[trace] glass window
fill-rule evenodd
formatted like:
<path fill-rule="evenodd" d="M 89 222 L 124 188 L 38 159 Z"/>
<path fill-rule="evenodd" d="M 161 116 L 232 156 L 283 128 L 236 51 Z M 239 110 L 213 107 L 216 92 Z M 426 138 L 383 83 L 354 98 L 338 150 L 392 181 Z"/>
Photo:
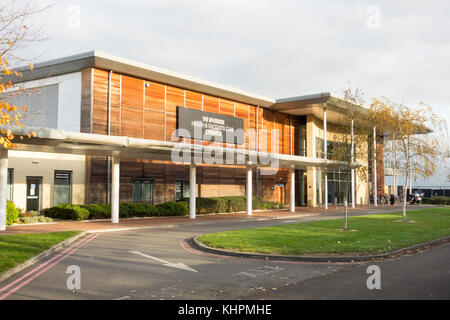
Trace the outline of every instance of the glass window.
<path fill-rule="evenodd" d="M 307 130 L 306 125 L 300 125 L 299 128 L 299 156 L 306 156 L 307 154 Z"/>
<path fill-rule="evenodd" d="M 54 205 L 65 203 L 72 203 L 72 171 L 64 171 L 56 170 L 54 178 Z"/>
<path fill-rule="evenodd" d="M 13 189 L 13 177 L 14 169 L 8 169 L 7 184 L 7 199 L 8 201 L 12 201 L 13 195 L 12 193 Z"/>
<path fill-rule="evenodd" d="M 152 180 L 146 180 L 136 179 L 138 180 L 133 180 L 132 185 L 132 201 L 135 202 L 147 202 L 153 204 L 153 196 L 154 184 Z"/>
<path fill-rule="evenodd" d="M 188 180 L 177 180 L 175 183 L 175 199 L 176 201 L 180 200 L 184 198 L 189 198 L 190 194 L 190 185 Z"/>

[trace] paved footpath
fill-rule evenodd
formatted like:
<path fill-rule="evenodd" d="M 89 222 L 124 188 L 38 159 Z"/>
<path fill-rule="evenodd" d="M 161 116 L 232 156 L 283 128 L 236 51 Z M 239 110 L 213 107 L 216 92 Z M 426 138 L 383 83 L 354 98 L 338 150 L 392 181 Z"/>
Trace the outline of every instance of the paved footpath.
<path fill-rule="evenodd" d="M 439 247 L 421 254 L 380 262 L 382 277 L 382 289 L 376 292 L 365 287 L 367 278 L 366 269 L 367 263 L 351 264 L 327 263 L 309 263 L 270 261 L 219 256 L 196 251 L 187 246 L 184 240 L 201 233 L 329 219 L 340 216 L 336 214 L 308 216 L 297 215 L 288 219 L 270 220 L 251 219 L 215 220 L 210 223 L 103 233 L 92 233 L 77 242 L 68 250 L 60 252 L 0 283 L 0 299 L 196 299 L 257 299 L 360 298 L 421 298 L 426 297 L 449 299 L 448 285 L 450 281 L 449 270 L 450 245 Z M 80 271 L 81 289 L 67 288 L 67 281 L 70 275 L 66 271 L 75 265 Z M 368 214 L 368 210 L 352 211 L 351 215 Z"/>

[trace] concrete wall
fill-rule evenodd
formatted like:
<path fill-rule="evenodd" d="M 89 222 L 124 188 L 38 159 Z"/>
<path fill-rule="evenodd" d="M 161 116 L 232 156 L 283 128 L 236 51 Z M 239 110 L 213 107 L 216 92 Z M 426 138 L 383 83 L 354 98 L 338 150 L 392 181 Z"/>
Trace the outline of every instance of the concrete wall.
<path fill-rule="evenodd" d="M 26 209 L 26 176 L 42 177 L 42 188 L 41 190 L 42 208 L 53 207 L 53 196 L 54 174 L 54 170 L 65 170 L 72 171 L 72 204 L 83 204 L 85 192 L 85 156 L 64 154 L 28 152 L 13 150 L 9 152 L 9 160 L 8 167 L 14 169 L 13 184 L 13 202 L 21 208 Z"/>

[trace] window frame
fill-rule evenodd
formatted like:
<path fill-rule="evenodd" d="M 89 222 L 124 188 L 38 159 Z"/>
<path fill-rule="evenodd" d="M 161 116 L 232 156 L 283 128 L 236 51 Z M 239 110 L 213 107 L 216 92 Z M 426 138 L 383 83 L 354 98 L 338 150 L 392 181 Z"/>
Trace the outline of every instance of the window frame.
<path fill-rule="evenodd" d="M 62 170 L 56 169 L 54 170 L 53 181 L 53 204 L 55 207 L 55 195 L 56 177 L 57 173 L 68 173 L 69 175 L 69 198 L 70 202 L 68 203 L 72 204 L 73 200 L 73 171 L 71 170 Z"/>
<path fill-rule="evenodd" d="M 131 182 L 132 186 L 131 195 L 131 202 L 136 203 L 141 203 L 139 202 L 148 203 L 154 206 L 154 185 L 155 187 L 154 179 L 148 178 L 133 178 Z M 146 181 L 150 182 L 151 186 L 151 188 L 150 201 L 146 201 L 142 199 L 142 186 L 144 181 Z M 135 182 L 136 182 L 138 181 L 140 182 L 141 192 L 141 198 L 139 201 L 135 201 L 133 195 L 133 186 Z"/>

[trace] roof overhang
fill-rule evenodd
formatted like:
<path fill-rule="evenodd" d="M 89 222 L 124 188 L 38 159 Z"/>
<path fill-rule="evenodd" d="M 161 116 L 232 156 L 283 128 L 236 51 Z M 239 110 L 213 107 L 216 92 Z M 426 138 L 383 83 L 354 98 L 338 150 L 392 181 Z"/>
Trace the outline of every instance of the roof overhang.
<path fill-rule="evenodd" d="M 285 98 L 276 100 L 276 104 L 272 105 L 269 109 L 297 116 L 311 115 L 323 121 L 323 112 L 326 107 L 327 113 L 327 122 L 338 124 L 346 120 L 347 108 L 353 108 L 359 117 L 364 118 L 368 115 L 368 109 L 363 106 L 354 104 L 348 101 L 333 96 L 328 92 L 323 92 L 323 93 Z"/>
<path fill-rule="evenodd" d="M 268 107 L 274 104 L 275 100 L 245 91 L 202 80 L 138 62 L 97 51 L 91 51 L 83 53 L 38 63 L 35 64 L 31 72 L 28 66 L 20 67 L 13 69 L 22 73 L 22 77 L 10 77 L 13 82 L 19 82 L 35 80 L 79 71 L 85 68 L 97 68 L 135 77 L 147 80 L 165 84 L 232 100 L 248 104 L 259 106 Z"/>
<path fill-rule="evenodd" d="M 199 155 L 206 154 L 222 155 L 223 162 L 213 164 L 234 165 L 256 165 L 264 167 L 281 168 L 287 168 L 291 167 L 302 169 L 313 167 L 326 168 L 326 167 L 335 168 L 338 164 L 334 161 L 300 156 L 260 152 L 244 149 L 219 147 L 200 144 L 193 144 L 124 137 L 72 132 L 49 128 L 17 128 L 13 130 L 17 137 L 12 141 L 17 144 L 15 150 L 85 155 L 96 156 L 109 156 L 114 155 L 124 158 L 142 158 L 154 160 L 177 162 L 173 160 L 174 152 L 187 154 L 187 158 L 182 159 L 181 163 L 203 163 L 197 161 Z M 35 137 L 19 139 L 19 135 L 25 135 L 31 131 L 34 133 Z M 218 155 L 215 159 L 219 159 Z"/>

